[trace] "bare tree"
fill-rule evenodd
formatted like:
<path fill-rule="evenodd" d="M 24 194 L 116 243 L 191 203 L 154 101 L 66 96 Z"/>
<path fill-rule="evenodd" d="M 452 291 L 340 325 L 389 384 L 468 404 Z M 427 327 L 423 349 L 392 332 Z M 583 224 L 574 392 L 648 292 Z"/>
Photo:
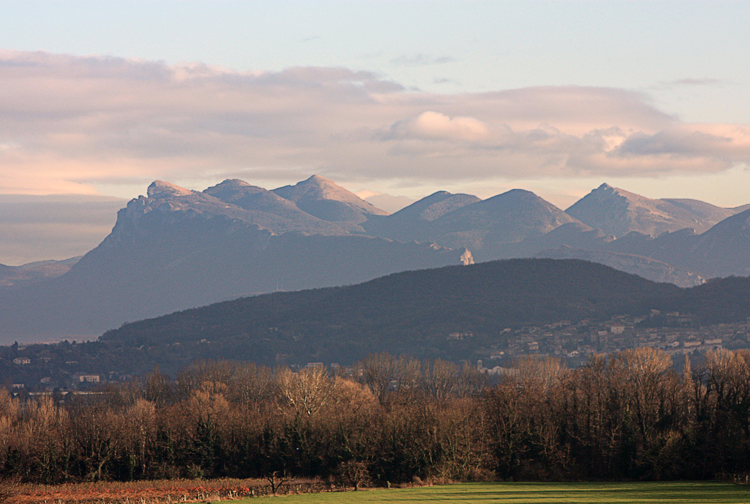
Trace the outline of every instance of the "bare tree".
<path fill-rule="evenodd" d="M 458 382 L 456 388 L 456 394 L 460 397 L 471 397 L 481 392 L 487 385 L 487 375 L 483 373 L 479 372 L 477 368 L 466 362 L 462 367 L 458 378 Z"/>
<path fill-rule="evenodd" d="M 286 473 L 286 472 L 274 471 L 265 479 L 270 482 L 272 494 L 276 495 L 278 490 L 287 482 L 289 478 Z"/>
<path fill-rule="evenodd" d="M 386 353 L 369 355 L 362 362 L 364 383 L 369 387 L 382 406 L 387 403 L 392 392 L 400 392 L 417 389 L 420 378 L 420 363 L 415 358 L 404 356 L 395 357 Z"/>
<path fill-rule="evenodd" d="M 420 381 L 422 389 L 431 397 L 438 401 L 438 403 L 443 404 L 453 395 L 457 388 L 459 379 L 460 369 L 456 364 L 439 359 L 432 361 L 425 361 L 422 366 L 423 374 Z"/>
<path fill-rule="evenodd" d="M 99 405 L 78 405 L 71 414 L 71 429 L 74 442 L 77 446 L 77 452 L 86 469 L 85 480 L 100 481 L 104 475 L 103 468 L 115 455 L 118 449 L 118 440 L 115 434 L 116 428 L 116 417 L 112 411 Z"/>
<path fill-rule="evenodd" d="M 629 395 L 630 403 L 634 410 L 640 431 L 643 436 L 647 436 L 660 418 L 660 412 L 664 410 L 666 375 L 672 364 L 670 356 L 665 352 L 649 347 L 621 351 L 617 356 L 614 365 L 622 367 L 625 383 L 620 384 Z"/>
<path fill-rule="evenodd" d="M 168 375 L 161 373 L 157 365 L 155 365 L 152 372 L 145 379 L 143 385 L 144 395 L 145 399 L 159 406 L 169 403 L 173 398 L 173 391 L 172 382 Z"/>
<path fill-rule="evenodd" d="M 345 485 L 352 486 L 356 492 L 360 487 L 365 486 L 370 482 L 370 475 L 367 466 L 364 462 L 359 462 L 351 460 L 341 464 L 338 469 L 338 479 Z"/>
<path fill-rule="evenodd" d="M 272 371 L 268 368 L 264 366 L 258 366 L 254 363 L 242 363 L 236 365 L 233 370 L 230 383 L 230 396 L 232 400 L 244 405 L 254 405 L 257 407 L 261 402 L 270 398 L 274 390 L 274 384 Z"/>
<path fill-rule="evenodd" d="M 317 412 L 331 400 L 333 389 L 333 382 L 329 377 L 326 370 L 322 365 L 303 369 L 296 373 L 286 368 L 279 372 L 277 378 L 279 392 L 284 401 L 296 411 L 303 413 L 309 417 Z"/>
<path fill-rule="evenodd" d="M 145 475 L 147 471 L 147 467 L 149 456 L 149 449 L 155 442 L 157 427 L 156 409 L 155 404 L 144 399 L 137 399 L 135 403 L 126 411 L 123 417 L 125 421 L 123 425 L 119 428 L 121 435 L 125 436 L 123 443 L 127 448 L 135 457 L 136 463 L 140 467 L 141 475 Z"/>

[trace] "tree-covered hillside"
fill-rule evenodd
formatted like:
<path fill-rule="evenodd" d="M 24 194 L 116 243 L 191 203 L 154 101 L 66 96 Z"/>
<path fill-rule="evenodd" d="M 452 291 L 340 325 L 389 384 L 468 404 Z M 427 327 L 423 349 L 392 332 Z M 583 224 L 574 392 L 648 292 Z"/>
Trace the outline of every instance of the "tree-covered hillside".
<path fill-rule="evenodd" d="M 150 372 L 155 365 L 171 375 L 198 359 L 230 359 L 274 366 L 315 362 L 351 364 L 373 353 L 384 352 L 421 358 L 475 362 L 506 351 L 508 356 L 534 351 L 527 347 L 517 348 L 519 341 L 557 341 L 555 356 L 585 347 L 584 353 L 633 347 L 634 338 L 614 345 L 596 337 L 611 319 L 625 320 L 649 328 L 678 325 L 695 333 L 695 328 L 724 323 L 744 324 L 750 313 L 750 279 L 736 277 L 712 281 L 700 287 L 681 289 L 670 284 L 659 284 L 594 263 L 576 260 L 522 259 L 397 273 L 358 285 L 293 292 L 282 292 L 234 300 L 123 325 L 93 342 L 0 347 L 0 379 L 37 388 L 44 378 L 59 387 L 69 386 L 78 374 L 99 374 L 109 380 Z M 742 348 L 748 340 L 744 335 L 729 347 Z M 720 334 L 707 327 L 706 339 L 720 338 Z M 31 364 L 15 365 L 16 358 L 29 358 Z M 661 310 L 661 316 L 654 316 L 650 310 Z M 545 328 L 549 323 L 559 328 Z"/>
<path fill-rule="evenodd" d="M 489 262 L 470 266 L 440 268 L 399 273 L 354 286 L 272 294 L 235 300 L 125 325 L 102 336 L 102 341 L 132 347 L 195 344 L 204 340 L 203 357 L 244 359 L 267 363 L 281 362 L 300 363 L 315 361 L 353 362 L 370 353 L 383 351 L 429 358 L 459 359 L 472 357 L 474 348 L 498 340 L 503 329 L 546 324 L 562 320 L 599 319 L 622 313 L 645 314 L 666 300 L 678 298 L 682 290 L 670 284 L 659 284 L 597 264 L 573 260 L 561 261 L 533 259 Z"/>

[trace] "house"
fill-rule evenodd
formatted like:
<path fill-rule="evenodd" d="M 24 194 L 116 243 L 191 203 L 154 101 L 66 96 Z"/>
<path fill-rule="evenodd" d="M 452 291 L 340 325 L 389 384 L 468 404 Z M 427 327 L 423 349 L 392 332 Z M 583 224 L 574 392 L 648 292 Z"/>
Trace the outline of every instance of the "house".
<path fill-rule="evenodd" d="M 81 375 L 77 375 L 79 383 L 99 383 L 100 381 L 100 377 L 99 375 L 89 374 L 79 374 Z"/>
<path fill-rule="evenodd" d="M 27 365 L 31 364 L 31 360 L 29 358 L 25 357 L 18 357 L 13 360 L 13 364 L 20 365 Z"/>

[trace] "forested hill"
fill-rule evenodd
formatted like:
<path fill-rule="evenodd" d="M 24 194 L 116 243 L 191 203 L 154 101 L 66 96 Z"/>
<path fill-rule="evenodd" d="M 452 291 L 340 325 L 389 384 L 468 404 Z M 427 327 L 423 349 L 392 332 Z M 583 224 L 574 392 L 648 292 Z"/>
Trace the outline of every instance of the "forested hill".
<path fill-rule="evenodd" d="M 597 264 L 575 260 L 519 259 L 397 273 L 358 285 L 265 295 L 225 302 L 125 325 L 102 335 L 103 341 L 131 346 L 163 346 L 204 341 L 201 357 L 246 359 L 264 363 L 324 361 L 353 362 L 373 352 L 404 353 L 420 357 L 457 359 L 471 356 L 476 345 L 491 343 L 505 328 L 547 324 L 562 320 L 601 319 L 617 314 L 643 314 L 668 302 L 676 306 L 684 290 L 670 284 L 659 284 Z M 448 338 L 453 333 L 460 333 L 459 338 Z"/>

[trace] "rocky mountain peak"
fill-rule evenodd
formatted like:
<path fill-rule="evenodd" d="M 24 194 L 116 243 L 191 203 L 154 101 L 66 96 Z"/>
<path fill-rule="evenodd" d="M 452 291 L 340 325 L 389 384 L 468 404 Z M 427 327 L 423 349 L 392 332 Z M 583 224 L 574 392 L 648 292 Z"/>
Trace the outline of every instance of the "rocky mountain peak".
<path fill-rule="evenodd" d="M 301 209 L 321 219 L 329 221 L 343 221 L 362 222 L 366 215 L 387 215 L 388 213 L 376 207 L 328 179 L 318 175 L 314 175 L 309 178 L 294 185 L 286 186 L 273 190 L 275 194 L 295 203 Z"/>
<path fill-rule="evenodd" d="M 147 190 L 147 194 L 149 198 L 159 198 L 183 196 L 194 194 L 194 191 L 190 190 L 162 180 L 156 180 L 150 184 Z"/>
<path fill-rule="evenodd" d="M 203 193 L 210 195 L 225 201 L 231 201 L 240 198 L 249 194 L 264 193 L 269 193 L 271 192 L 260 187 L 254 186 L 242 180 L 236 179 L 227 179 L 220 183 L 204 190 Z"/>
<path fill-rule="evenodd" d="M 618 200 L 622 201 L 626 200 L 653 201 L 649 199 L 634 193 L 629 192 L 619 188 L 610 185 L 606 183 L 602 183 L 598 188 L 592 190 L 584 199 L 587 198 L 599 201 L 610 200 Z"/>
<path fill-rule="evenodd" d="M 652 199 L 617 188 L 602 184 L 566 210 L 568 214 L 593 227 L 601 229 L 606 233 L 621 237 L 632 231 L 655 237 L 667 231 L 671 232 L 690 227 L 701 233 L 733 213 L 734 211 L 717 207 L 700 201 L 688 200 Z"/>
<path fill-rule="evenodd" d="M 421 221 L 432 221 L 452 211 L 467 205 L 481 201 L 481 199 L 475 196 L 466 194 L 455 194 L 445 191 L 438 191 L 402 209 L 391 216 L 395 220 L 399 220 L 410 219 L 416 222 Z"/>
<path fill-rule="evenodd" d="M 301 183 L 306 183 L 324 185 L 332 185 L 337 186 L 333 181 L 322 176 L 317 174 L 314 174 Z"/>
<path fill-rule="evenodd" d="M 345 202 L 350 202 L 354 201 L 368 205 L 364 200 L 330 180 L 319 175 L 314 175 L 292 186 L 286 186 L 273 191 L 286 199 L 296 202 L 302 199 L 320 199 L 333 200 Z"/>
<path fill-rule="evenodd" d="M 220 188 L 224 188 L 245 187 L 252 185 L 240 179 L 227 179 L 213 187 Z"/>

